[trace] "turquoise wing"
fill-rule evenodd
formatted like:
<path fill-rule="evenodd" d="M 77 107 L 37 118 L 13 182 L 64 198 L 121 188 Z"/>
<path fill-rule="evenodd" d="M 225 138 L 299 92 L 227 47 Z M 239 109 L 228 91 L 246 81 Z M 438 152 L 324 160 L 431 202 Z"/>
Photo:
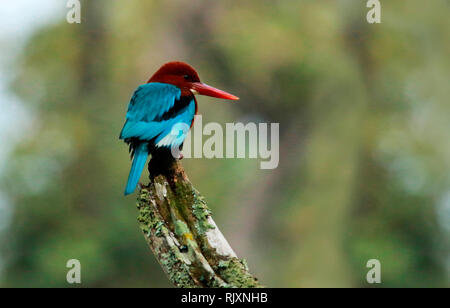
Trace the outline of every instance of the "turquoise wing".
<path fill-rule="evenodd" d="M 155 146 L 159 147 L 164 146 L 168 147 L 181 144 L 184 140 L 195 115 L 195 101 L 194 97 L 181 97 L 181 90 L 177 87 L 169 84 L 159 83 L 148 83 L 137 88 L 130 101 L 126 117 L 126 121 L 120 135 L 120 139 L 131 140 L 129 139 L 144 141 L 154 141 Z"/>

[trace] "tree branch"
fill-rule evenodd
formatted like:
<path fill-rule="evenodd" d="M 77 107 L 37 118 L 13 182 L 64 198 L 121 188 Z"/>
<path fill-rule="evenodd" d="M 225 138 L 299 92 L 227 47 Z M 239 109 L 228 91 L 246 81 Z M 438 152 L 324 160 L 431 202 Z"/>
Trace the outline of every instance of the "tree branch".
<path fill-rule="evenodd" d="M 172 159 L 170 155 L 154 155 L 149 163 L 150 181 L 148 186 L 141 187 L 137 206 L 140 213 L 138 220 L 147 242 L 171 282 L 178 287 L 238 287 L 247 288 L 262 287 L 256 278 L 249 273 L 245 260 L 238 259 L 236 255 L 224 237 L 211 217 L 211 213 L 204 199 L 189 181 L 180 162 Z"/>

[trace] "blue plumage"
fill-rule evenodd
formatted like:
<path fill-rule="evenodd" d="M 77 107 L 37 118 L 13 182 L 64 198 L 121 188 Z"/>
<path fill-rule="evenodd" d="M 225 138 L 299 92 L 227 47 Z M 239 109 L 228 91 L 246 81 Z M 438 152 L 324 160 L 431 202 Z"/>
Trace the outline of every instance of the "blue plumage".
<path fill-rule="evenodd" d="M 133 161 L 125 191 L 125 195 L 132 193 L 136 187 L 148 156 L 152 150 L 161 147 L 169 148 L 179 146 L 183 143 L 194 118 L 196 109 L 194 96 L 182 97 L 180 88 L 173 85 L 163 83 L 153 82 L 138 87 L 134 93 L 130 101 L 126 117 L 126 121 L 120 135 L 120 139 L 124 139 L 129 144 L 132 151 Z"/>
<path fill-rule="evenodd" d="M 147 143 L 140 143 L 134 150 L 134 157 L 130 171 L 127 183 L 124 194 L 127 195 L 132 193 L 135 189 L 140 178 L 143 169 L 147 160 L 149 154 L 147 148 Z"/>

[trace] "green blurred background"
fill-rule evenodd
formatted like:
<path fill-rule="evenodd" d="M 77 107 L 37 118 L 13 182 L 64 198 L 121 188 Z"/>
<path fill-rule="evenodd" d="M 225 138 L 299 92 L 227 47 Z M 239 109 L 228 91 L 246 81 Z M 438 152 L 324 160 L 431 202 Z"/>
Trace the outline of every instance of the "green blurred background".
<path fill-rule="evenodd" d="M 1 3 L 3 29 L 0 33 L 1 96 L 0 233 L 0 287 L 66 287 L 67 259 L 77 258 L 82 262 L 82 287 L 168 287 L 169 283 L 143 239 L 136 220 L 135 196 L 125 198 L 122 194 L 130 165 L 127 147 L 118 138 L 130 96 L 161 64 L 174 59 L 188 62 L 197 68 L 203 81 L 240 96 L 239 104 L 228 104 L 200 96 L 198 106 L 204 122 L 280 122 L 280 163 L 276 170 L 260 170 L 258 159 L 185 159 L 183 163 L 192 182 L 207 199 L 217 223 L 239 256 L 246 259 L 252 272 L 268 287 L 368 287 L 366 261 L 375 258 L 381 261 L 382 287 L 449 287 L 450 178 L 450 25 L 448 1 L 382 1 L 382 24 L 367 24 L 366 1 L 204 1 L 194 0 L 164 1 L 82 1 L 81 24 L 66 23 L 66 1 L 22 2 L 22 15 L 11 15 L 13 2 Z"/>

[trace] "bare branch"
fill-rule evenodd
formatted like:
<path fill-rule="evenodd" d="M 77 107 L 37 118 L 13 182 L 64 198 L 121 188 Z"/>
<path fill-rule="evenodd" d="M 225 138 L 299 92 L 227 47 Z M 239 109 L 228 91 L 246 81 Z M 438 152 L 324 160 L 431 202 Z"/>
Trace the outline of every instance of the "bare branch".
<path fill-rule="evenodd" d="M 180 162 L 154 156 L 149 164 L 150 178 L 150 184 L 141 188 L 138 200 L 139 218 L 139 224 L 151 249 L 172 283 L 178 287 L 239 287 L 248 288 L 261 287 L 257 279 L 249 273 L 245 260 L 238 259 L 235 253 L 211 217 L 211 213 L 204 199 L 189 181 Z"/>

